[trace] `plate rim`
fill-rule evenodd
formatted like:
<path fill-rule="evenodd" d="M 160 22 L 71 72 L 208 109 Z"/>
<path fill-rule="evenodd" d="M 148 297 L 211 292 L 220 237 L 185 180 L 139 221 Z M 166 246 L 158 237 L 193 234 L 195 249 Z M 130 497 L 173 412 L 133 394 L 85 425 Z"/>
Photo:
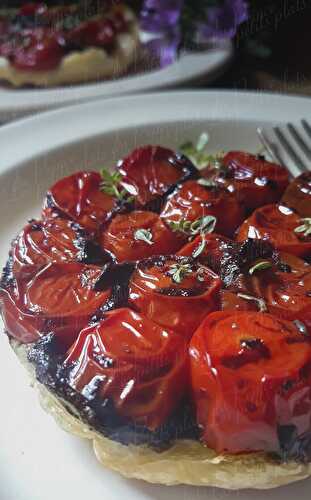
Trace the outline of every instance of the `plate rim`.
<path fill-rule="evenodd" d="M 308 107 L 311 115 L 311 99 L 303 96 L 295 96 L 253 91 L 211 90 L 196 90 L 190 89 L 185 91 L 170 91 L 96 99 L 40 113 L 20 119 L 0 127 L 1 160 L 0 169 L 0 176 L 19 165 L 49 151 L 102 134 L 140 126 L 181 121 L 196 121 L 204 119 L 222 121 L 264 121 L 273 124 L 286 123 L 291 120 L 299 120 L 308 115 Z M 108 121 L 101 120 L 102 116 L 107 116 L 111 113 Z M 69 123 L 75 123 L 74 127 L 68 128 Z M 127 114 L 127 119 L 124 118 L 124 110 Z M 16 145 L 16 138 L 18 138 L 18 149 Z M 148 113 L 144 112 L 148 107 Z"/>
<path fill-rule="evenodd" d="M 217 47 L 200 52 L 186 52 L 181 54 L 178 60 L 169 66 L 132 75 L 124 76 L 111 80 L 41 89 L 0 88 L 0 117 L 6 119 L 13 116 L 17 117 L 32 112 L 55 108 L 62 105 L 70 105 L 87 99 L 98 98 L 108 98 L 136 94 L 140 92 L 150 92 L 165 88 L 170 88 L 187 84 L 205 77 L 207 82 L 212 81 L 228 67 L 234 57 L 234 50 L 231 40 L 223 40 Z M 15 100 L 8 103 L 8 98 L 15 96 Z M 191 71 L 187 68 L 191 67 Z"/>

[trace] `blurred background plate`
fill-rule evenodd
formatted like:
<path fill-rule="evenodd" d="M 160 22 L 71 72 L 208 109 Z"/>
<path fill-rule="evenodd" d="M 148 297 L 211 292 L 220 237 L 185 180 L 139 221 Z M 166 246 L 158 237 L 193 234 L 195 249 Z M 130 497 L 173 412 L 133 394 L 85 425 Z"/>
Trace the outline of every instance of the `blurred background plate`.
<path fill-rule="evenodd" d="M 256 127 L 260 125 L 268 130 L 275 125 L 298 120 L 304 116 L 311 116 L 311 100 L 302 98 L 273 96 L 268 94 L 229 92 L 175 92 L 101 100 L 46 113 L 5 126 L 0 129 L 1 156 L 0 161 L 0 264 L 4 264 L 8 254 L 10 242 L 29 217 L 38 217 L 45 190 L 58 178 L 80 169 L 96 169 L 114 164 L 116 160 L 138 145 L 153 143 L 175 148 L 187 140 L 195 140 L 202 131 L 209 132 L 211 153 L 225 149 L 243 149 L 255 152 L 261 148 L 256 135 Z M 89 444 L 62 431 L 40 407 L 36 393 L 29 385 L 28 377 L 8 345 L 7 338 L 0 334 L 0 387 L 1 401 L 0 424 L 0 500 L 53 500 L 57 499 L 94 500 L 240 500 L 310 500 L 311 479 L 274 490 L 229 492 L 212 488 L 168 487 L 153 485 L 142 482 L 126 480 L 98 464 Z"/>
<path fill-rule="evenodd" d="M 0 86 L 0 122 L 8 121 L 29 114 L 99 97 L 109 97 L 175 87 L 198 83 L 209 83 L 220 76 L 227 68 L 233 56 L 233 47 L 231 41 L 225 40 L 205 51 L 194 53 L 182 53 L 177 61 L 162 69 L 146 71 L 140 71 L 135 74 L 114 79 L 88 84 L 59 87 L 47 89 L 26 88 L 22 89 Z"/>

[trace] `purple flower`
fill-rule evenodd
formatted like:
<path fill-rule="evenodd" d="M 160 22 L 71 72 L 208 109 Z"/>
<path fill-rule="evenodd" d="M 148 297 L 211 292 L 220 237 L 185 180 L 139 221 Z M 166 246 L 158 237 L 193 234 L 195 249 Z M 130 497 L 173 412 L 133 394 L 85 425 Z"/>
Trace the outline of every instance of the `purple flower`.
<path fill-rule="evenodd" d="M 207 20 L 203 23 L 199 23 L 198 28 L 199 35 L 204 39 L 215 38 L 232 38 L 235 36 L 238 26 L 248 18 L 248 8 L 246 2 L 243 0 L 224 0 L 224 5 L 208 8 L 207 13 Z"/>
<path fill-rule="evenodd" d="M 171 64 L 176 60 L 181 40 L 180 31 L 178 28 L 171 30 L 164 34 L 147 42 L 146 46 L 152 55 L 158 60 L 161 67 L 167 66 Z"/>
<path fill-rule="evenodd" d="M 143 30 L 155 33 L 161 33 L 171 29 L 176 26 L 179 22 L 184 0 L 145 0 L 141 15 L 141 26 Z"/>

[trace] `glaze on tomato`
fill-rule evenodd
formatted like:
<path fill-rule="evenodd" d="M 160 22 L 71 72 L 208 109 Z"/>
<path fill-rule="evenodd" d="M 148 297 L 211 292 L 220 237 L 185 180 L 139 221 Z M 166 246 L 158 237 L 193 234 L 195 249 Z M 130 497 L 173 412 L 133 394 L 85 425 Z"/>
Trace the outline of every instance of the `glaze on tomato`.
<path fill-rule="evenodd" d="M 139 425 L 143 425 L 150 430 L 155 430 L 164 423 L 178 406 L 188 389 L 188 361 L 186 345 L 183 339 L 170 330 L 162 328 L 143 316 L 128 309 L 120 309 L 106 314 L 101 322 L 82 331 L 74 345 L 69 349 L 65 362 L 68 367 L 73 366 L 70 373 L 71 386 L 77 391 L 84 394 L 89 400 L 96 395 L 101 400 L 112 399 L 116 413 Z"/>
<path fill-rule="evenodd" d="M 160 208 L 161 205 L 161 197 L 168 193 L 175 184 L 185 178 L 196 175 L 196 168 L 185 158 L 180 158 L 171 150 L 158 146 L 147 146 L 136 149 L 119 163 L 118 168 L 123 177 L 121 184 L 134 198 L 136 207 L 145 207 L 157 201 Z"/>
<path fill-rule="evenodd" d="M 215 231 L 226 236 L 231 237 L 242 222 L 244 217 L 244 213 L 235 196 L 223 188 L 207 187 L 200 185 L 196 180 L 191 180 L 186 182 L 175 191 L 168 199 L 161 213 L 161 216 L 168 226 L 172 221 L 177 222 L 184 220 L 193 222 L 205 216 L 210 215 L 216 217 L 217 221 Z"/>
<path fill-rule="evenodd" d="M 281 318 L 291 320 L 298 320 L 304 323 L 311 328 L 311 267 L 307 262 L 290 254 L 280 253 L 280 261 L 276 264 L 271 262 L 271 268 L 256 271 L 251 275 L 247 269 L 241 274 L 232 287 L 221 292 L 222 310 L 238 310 L 242 311 L 249 310 L 257 311 L 264 310 Z"/>
<path fill-rule="evenodd" d="M 237 241 L 243 241 L 249 238 L 268 240 L 278 249 L 302 257 L 309 257 L 311 254 L 311 235 L 305 235 L 304 232 L 295 231 L 305 223 L 299 215 L 289 208 L 282 205 L 267 205 L 257 209 L 240 227 L 237 237 Z"/>
<path fill-rule="evenodd" d="M 239 151 L 232 151 L 227 153 L 221 161 L 221 166 L 218 168 L 212 168 L 208 167 L 204 170 L 202 175 L 225 187 L 228 191 L 235 194 L 239 202 L 245 209 L 249 212 L 260 206 L 277 202 L 281 197 L 289 182 L 289 176 L 286 168 L 277 164 L 269 162 L 262 158 L 252 154 Z"/>
<path fill-rule="evenodd" d="M 11 336 L 22 342 L 32 342 L 36 340 L 42 335 L 52 331 L 62 339 L 64 345 L 74 341 L 80 330 L 87 325 L 94 313 L 106 302 L 110 295 L 110 291 L 94 291 L 94 285 L 103 271 L 100 267 L 86 265 L 75 263 L 50 263 L 30 277 L 15 280 L 10 287 L 0 288 L 0 303 L 6 329 Z"/>
<path fill-rule="evenodd" d="M 210 315 L 205 319 L 193 336 L 190 346 L 191 372 L 193 397 L 197 413 L 197 420 L 202 432 L 202 440 L 217 452 L 238 453 L 249 451 L 259 451 L 280 452 L 281 445 L 280 440 L 281 430 L 291 425 L 296 431 L 298 437 L 311 432 L 311 345 L 309 333 L 301 334 L 294 323 L 276 318 L 270 314 L 217 312 Z"/>
<path fill-rule="evenodd" d="M 150 319 L 165 328 L 170 328 L 189 340 L 197 327 L 206 315 L 210 312 L 217 309 L 218 303 L 218 294 L 221 284 L 220 280 L 216 274 L 206 267 L 190 261 L 186 258 L 163 257 L 159 259 L 155 258 L 139 264 L 130 281 L 129 292 L 129 304 Z M 174 273 L 174 269 L 178 270 L 184 268 L 184 272 Z"/>
<path fill-rule="evenodd" d="M 293 180 L 289 185 L 283 195 L 281 202 L 294 210 L 302 217 L 311 217 L 311 172 L 305 172 Z"/>
<path fill-rule="evenodd" d="M 67 217 L 81 225 L 83 227 L 91 231 L 99 229 L 109 218 L 116 205 L 116 201 L 114 197 L 105 193 L 101 190 L 102 176 L 97 172 L 89 172 L 81 171 L 64 178 L 55 183 L 48 191 L 44 206 L 43 217 L 50 217 L 51 212 L 55 212 Z"/>
<path fill-rule="evenodd" d="M 28 224 L 17 237 L 13 246 L 12 254 L 13 262 L 13 272 L 16 277 L 21 273 L 26 274 L 31 273 L 34 267 L 38 268 L 43 267 L 50 262 L 63 262 L 76 260 L 79 252 L 78 242 L 81 237 L 81 232 L 77 226 L 69 220 L 58 218 L 51 219 L 42 221 L 33 221 Z"/>
<path fill-rule="evenodd" d="M 135 211 L 128 214 L 117 215 L 112 221 L 101 237 L 101 245 L 104 250 L 109 252 L 115 257 L 118 262 L 132 261 L 146 258 L 154 255 L 167 254 L 174 254 L 181 246 L 183 241 L 177 234 L 172 232 L 164 223 L 158 215 L 152 212 L 144 211 Z M 142 230 L 147 232 L 142 234 Z M 145 234 L 145 239 L 142 237 Z"/>

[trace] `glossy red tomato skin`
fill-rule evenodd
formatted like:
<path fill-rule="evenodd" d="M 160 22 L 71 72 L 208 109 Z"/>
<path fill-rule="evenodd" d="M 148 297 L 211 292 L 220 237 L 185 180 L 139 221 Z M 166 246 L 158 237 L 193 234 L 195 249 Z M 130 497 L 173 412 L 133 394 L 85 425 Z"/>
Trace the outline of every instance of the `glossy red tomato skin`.
<path fill-rule="evenodd" d="M 209 188 L 202 186 L 195 180 L 191 180 L 186 182 L 175 191 L 168 199 L 161 213 L 161 217 L 168 225 L 170 221 L 178 222 L 183 219 L 194 222 L 196 220 L 208 215 L 216 217 L 217 221 L 215 231 L 220 234 L 225 236 L 232 237 L 237 229 L 244 219 L 244 213 L 237 200 L 234 195 L 222 188 Z"/>
<path fill-rule="evenodd" d="M 2 312 L 7 331 L 13 337 L 22 342 L 33 342 L 45 334 L 52 331 L 59 336 L 62 343 L 68 345 L 73 342 L 81 329 L 86 326 L 93 315 L 106 301 L 109 297 L 111 291 L 99 292 L 93 289 L 94 284 L 101 274 L 102 268 L 75 263 L 51 263 L 26 278 L 17 278 L 12 286 L 0 289 L 0 300 Z"/>
<path fill-rule="evenodd" d="M 291 322 L 280 320 L 269 314 L 244 312 L 234 313 L 218 312 L 210 315 L 205 319 L 193 336 L 190 346 L 191 373 L 193 396 L 196 407 L 198 423 L 202 430 L 202 439 L 210 447 L 220 453 L 225 452 L 233 454 L 254 451 L 280 452 L 278 432 L 278 426 L 295 425 L 298 436 L 311 431 L 311 345 L 310 338 L 303 337 Z"/>
<path fill-rule="evenodd" d="M 153 201 L 164 195 L 172 185 L 176 184 L 184 175 L 181 168 L 179 168 L 175 153 L 171 150 L 158 146 L 146 146 L 136 149 L 119 163 L 118 168 L 123 177 L 121 184 L 135 199 L 135 205 L 138 209 L 144 207 Z"/>
<path fill-rule="evenodd" d="M 76 260 L 79 251 L 77 247 L 77 243 L 78 239 L 81 234 L 75 224 L 71 221 L 57 217 L 42 221 L 32 221 L 26 225 L 24 229 L 20 232 L 15 241 L 12 248 L 13 268 L 14 276 L 22 275 L 26 275 L 33 272 L 33 267 L 40 268 L 51 262 L 67 262 Z"/>
<path fill-rule="evenodd" d="M 155 430 L 167 421 L 169 417 L 178 406 L 188 390 L 189 378 L 187 349 L 183 339 L 170 330 L 164 330 L 143 316 L 128 309 L 120 309 L 107 313 L 101 322 L 82 331 L 74 345 L 69 349 L 65 363 L 69 366 L 74 363 L 74 374 L 71 378 L 71 383 L 74 389 L 85 394 L 85 390 L 95 378 L 102 380 L 97 397 L 104 398 L 113 399 L 114 407 L 118 414 L 135 423 L 146 427 L 150 430 Z"/>
<path fill-rule="evenodd" d="M 237 241 L 243 241 L 249 238 L 254 239 L 261 239 L 270 241 L 277 249 L 284 252 L 291 253 L 299 257 L 307 257 L 311 255 L 311 236 L 305 237 L 300 233 L 296 233 L 295 229 L 303 224 L 300 216 L 290 209 L 282 205 L 276 205 L 267 205 L 257 209 L 241 226 L 237 235 Z"/>
<path fill-rule="evenodd" d="M 201 262 L 210 262 L 213 270 L 219 268 L 221 261 L 224 256 L 224 254 L 227 250 L 229 245 L 234 244 L 234 241 L 226 237 L 216 233 L 211 233 L 204 236 L 205 245 L 203 250 L 198 256 L 198 260 Z M 190 257 L 194 255 L 198 250 L 202 243 L 202 237 L 203 236 L 199 235 L 191 241 L 185 244 L 179 251 L 176 255 Z"/>
<path fill-rule="evenodd" d="M 311 217 L 311 172 L 305 172 L 293 180 L 292 180 L 283 195 L 281 202 L 294 210 L 302 217 Z"/>
<path fill-rule="evenodd" d="M 129 295 L 129 304 L 150 319 L 164 328 L 170 328 L 189 341 L 195 330 L 203 319 L 208 313 L 217 309 L 221 282 L 217 275 L 207 268 L 202 266 L 204 279 L 200 282 L 197 274 L 200 266 L 195 264 L 190 275 L 184 278 L 180 284 L 175 284 L 169 274 L 170 266 L 176 262 L 168 257 L 162 267 L 140 264 L 130 280 Z M 193 290 L 197 291 L 192 294 Z"/>
<path fill-rule="evenodd" d="M 311 266 L 306 262 L 291 254 L 280 253 L 280 264 L 273 264 L 271 269 L 259 271 L 250 276 L 248 272 L 241 274 L 234 286 L 221 292 L 221 306 L 222 310 L 235 310 L 244 311 L 249 310 L 256 311 L 260 311 L 260 303 L 258 301 L 241 297 L 240 294 L 257 299 L 262 299 L 268 312 L 280 318 L 288 320 L 298 320 L 303 322 L 311 329 Z"/>
<path fill-rule="evenodd" d="M 115 206 L 115 199 L 111 196 L 104 193 L 100 190 L 102 179 L 98 172 L 91 172 L 81 171 L 60 180 L 53 185 L 48 192 L 43 211 L 43 217 L 51 215 L 51 211 L 57 211 L 61 214 L 76 222 L 86 229 L 92 231 L 99 229 L 109 218 Z"/>
<path fill-rule="evenodd" d="M 215 171 L 213 175 L 214 180 L 225 187 L 231 192 L 234 192 L 238 200 L 245 208 L 249 212 L 260 206 L 277 202 L 281 197 L 289 182 L 289 175 L 286 168 L 277 164 L 269 162 L 252 154 L 240 151 L 230 151 L 223 158 L 222 163 L 224 167 L 219 172 Z M 209 168 L 205 173 L 209 176 Z"/>
<path fill-rule="evenodd" d="M 101 245 L 104 250 L 109 252 L 115 257 L 118 262 L 132 261 L 139 260 L 156 255 L 174 254 L 181 247 L 183 240 L 170 230 L 166 226 L 158 215 L 152 212 L 144 211 L 135 211 L 128 214 L 117 215 L 112 221 L 101 237 Z M 152 238 L 151 243 L 141 240 L 135 238 L 135 233 L 141 229 L 146 230 L 151 233 Z"/>

